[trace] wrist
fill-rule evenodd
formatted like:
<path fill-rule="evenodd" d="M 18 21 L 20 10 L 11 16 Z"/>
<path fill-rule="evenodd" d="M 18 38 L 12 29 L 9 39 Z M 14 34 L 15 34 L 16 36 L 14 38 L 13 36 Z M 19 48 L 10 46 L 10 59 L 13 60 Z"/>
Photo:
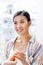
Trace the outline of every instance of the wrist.
<path fill-rule="evenodd" d="M 23 63 L 21 64 L 25 65 L 28 65 L 28 63 L 26 60 L 21 62 Z"/>

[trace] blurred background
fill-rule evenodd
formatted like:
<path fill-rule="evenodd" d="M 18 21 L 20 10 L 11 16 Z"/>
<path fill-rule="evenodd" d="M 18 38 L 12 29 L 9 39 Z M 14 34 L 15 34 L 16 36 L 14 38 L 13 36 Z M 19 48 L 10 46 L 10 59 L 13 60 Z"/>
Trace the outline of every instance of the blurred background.
<path fill-rule="evenodd" d="M 31 27 L 30 28 L 30 33 L 31 35 L 35 35 L 38 41 L 40 41 L 43 45 L 43 0 L 0 0 L 0 64 L 3 60 L 4 52 L 5 49 L 4 49 L 6 45 L 7 42 L 13 38 L 17 36 L 17 34 L 14 29 L 13 26 L 14 26 L 13 23 L 13 16 L 15 13 L 16 12 L 20 10 L 25 10 L 29 12 L 31 17 L 32 23 Z"/>

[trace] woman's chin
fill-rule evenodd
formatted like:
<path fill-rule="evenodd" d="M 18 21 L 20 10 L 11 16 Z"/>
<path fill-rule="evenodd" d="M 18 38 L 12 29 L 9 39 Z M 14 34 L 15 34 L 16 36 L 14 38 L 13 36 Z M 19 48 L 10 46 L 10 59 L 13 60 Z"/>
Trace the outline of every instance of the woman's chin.
<path fill-rule="evenodd" d="M 23 33 L 21 32 L 16 32 L 20 35 L 23 35 Z"/>

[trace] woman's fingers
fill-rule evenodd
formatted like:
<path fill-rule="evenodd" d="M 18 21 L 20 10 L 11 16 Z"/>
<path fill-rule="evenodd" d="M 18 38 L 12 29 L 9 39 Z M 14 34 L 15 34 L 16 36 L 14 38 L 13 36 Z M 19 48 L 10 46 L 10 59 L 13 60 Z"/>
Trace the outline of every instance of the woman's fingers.
<path fill-rule="evenodd" d="M 14 54 L 15 56 L 18 55 L 25 57 L 27 56 L 25 54 L 21 52 L 18 52 Z"/>
<path fill-rule="evenodd" d="M 21 52 L 16 52 L 18 53 L 15 53 L 16 58 L 18 58 L 20 60 L 25 60 L 26 56 L 25 54 Z"/>

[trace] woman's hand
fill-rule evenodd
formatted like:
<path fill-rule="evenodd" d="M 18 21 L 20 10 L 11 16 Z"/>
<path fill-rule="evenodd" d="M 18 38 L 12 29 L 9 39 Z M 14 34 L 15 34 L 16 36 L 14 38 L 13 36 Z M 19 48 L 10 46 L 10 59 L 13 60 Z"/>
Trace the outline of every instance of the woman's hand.
<path fill-rule="evenodd" d="M 15 53 L 16 58 L 20 60 L 21 61 L 23 65 L 28 65 L 27 61 L 26 60 L 26 55 L 25 54 L 21 52 L 16 52 L 18 53 Z"/>
<path fill-rule="evenodd" d="M 26 60 L 26 55 L 24 53 L 20 52 L 17 52 L 13 55 L 17 56 L 15 57 L 21 61 L 21 62 Z"/>

